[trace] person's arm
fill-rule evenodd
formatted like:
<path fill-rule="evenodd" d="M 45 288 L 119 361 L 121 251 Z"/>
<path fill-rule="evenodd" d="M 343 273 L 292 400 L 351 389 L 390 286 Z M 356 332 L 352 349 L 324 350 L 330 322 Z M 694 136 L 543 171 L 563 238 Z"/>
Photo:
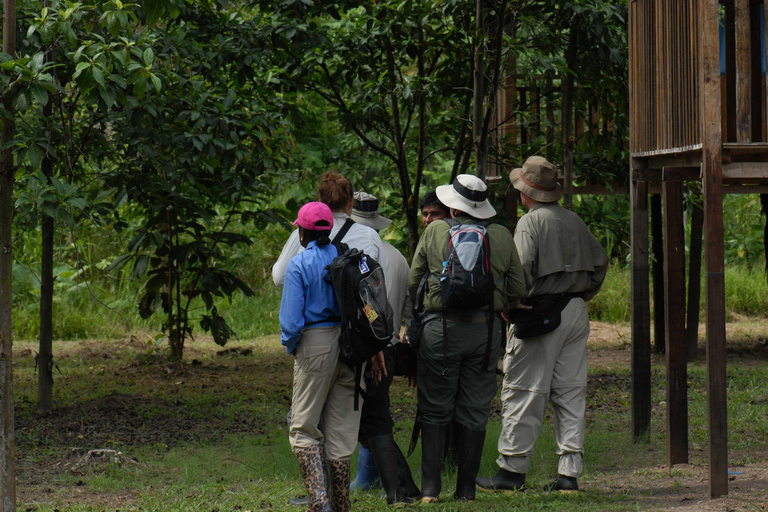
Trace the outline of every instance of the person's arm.
<path fill-rule="evenodd" d="M 518 257 L 524 279 L 524 285 L 525 291 L 524 295 L 528 293 L 532 287 L 534 264 L 537 250 L 535 246 L 534 241 L 530 234 L 519 226 L 515 231 L 514 239 L 514 243 L 517 249 Z"/>
<path fill-rule="evenodd" d="M 428 261 L 426 251 L 426 241 L 428 237 L 429 230 L 425 230 L 418 244 L 412 261 L 408 283 L 410 302 L 415 308 L 417 301 L 417 292 L 419 284 L 421 280 L 428 268 Z"/>
<path fill-rule="evenodd" d="M 589 290 L 584 292 L 584 301 L 590 301 L 599 291 L 607 273 L 609 263 L 609 259 L 606 251 L 595 237 L 590 232 L 590 245 L 594 267 L 594 272 L 591 277 L 591 284 Z"/>
<path fill-rule="evenodd" d="M 285 244 L 277 260 L 272 268 L 272 275 L 274 284 L 279 287 L 283 287 L 287 268 L 291 258 L 300 253 L 303 249 L 299 241 L 298 230 L 294 230 L 291 234 Z"/>
<path fill-rule="evenodd" d="M 513 240 L 512 243 L 512 251 L 510 251 L 510 257 L 506 274 L 505 273 L 506 286 L 504 291 L 506 295 L 506 299 L 510 308 L 514 308 L 518 305 L 521 298 L 525 296 L 526 292 L 526 278 L 517 248 Z"/>
<path fill-rule="evenodd" d="M 305 317 L 304 315 L 307 290 L 304 285 L 303 279 L 296 264 L 289 264 L 285 276 L 284 284 L 279 315 L 279 319 L 281 324 L 281 344 L 284 345 L 289 353 L 294 354 L 305 325 Z"/>

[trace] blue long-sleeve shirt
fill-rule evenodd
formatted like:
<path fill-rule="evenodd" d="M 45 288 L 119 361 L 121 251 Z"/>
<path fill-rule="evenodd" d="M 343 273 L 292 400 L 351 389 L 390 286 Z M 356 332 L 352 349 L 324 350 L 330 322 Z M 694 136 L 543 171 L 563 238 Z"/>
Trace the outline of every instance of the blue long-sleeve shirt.
<path fill-rule="evenodd" d="M 292 355 L 295 351 L 304 328 L 310 327 L 322 327 L 340 325 L 340 311 L 335 299 L 332 286 L 324 281 L 325 269 L 338 254 L 336 247 L 331 244 L 318 247 L 315 241 L 311 241 L 305 250 L 292 258 L 287 266 L 279 316 L 281 327 L 281 342 Z"/>

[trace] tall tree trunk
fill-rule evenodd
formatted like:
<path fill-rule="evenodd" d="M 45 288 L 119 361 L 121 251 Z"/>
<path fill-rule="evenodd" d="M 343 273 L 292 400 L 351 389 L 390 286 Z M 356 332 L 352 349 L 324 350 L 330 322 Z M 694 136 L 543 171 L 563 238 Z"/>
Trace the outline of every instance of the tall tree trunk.
<path fill-rule="evenodd" d="M 562 164 L 564 179 L 564 201 L 563 206 L 568 209 L 572 209 L 573 201 L 573 148 L 574 144 L 573 135 L 573 113 L 574 79 L 573 71 L 576 63 L 578 38 L 578 20 L 574 19 L 572 23 L 568 46 L 566 53 L 566 75 L 562 87 L 562 142 L 563 160 Z"/>
<path fill-rule="evenodd" d="M 0 137 L 0 512 L 15 512 L 16 494 L 15 441 L 13 407 L 12 317 L 12 267 L 13 263 L 12 240 L 14 165 L 12 148 L 6 148 L 6 144 L 14 139 L 15 133 L 12 102 L 10 97 L 4 95 L 1 100 L 10 117 L 5 119 Z M 16 0 L 4 0 L 3 35 L 3 52 L 15 58 L 16 30 Z"/>
<path fill-rule="evenodd" d="M 486 81 L 484 70 L 485 64 L 485 43 L 486 33 L 484 0 L 476 0 L 476 35 L 477 41 L 474 58 L 474 97 L 473 120 L 473 140 L 475 145 L 476 167 L 475 173 L 477 177 L 484 180 L 487 175 L 488 148 L 487 137 L 483 137 L 484 129 L 484 108 Z"/>
<path fill-rule="evenodd" d="M 41 272 L 40 321 L 39 351 L 37 359 L 38 377 L 38 403 L 37 410 L 39 414 L 49 414 L 53 407 L 52 392 L 53 388 L 52 321 L 53 293 L 54 282 L 53 271 L 53 256 L 55 228 L 54 219 L 43 212 L 41 222 L 42 239 Z M 42 162 L 42 170 L 49 184 L 53 175 L 53 162 L 49 151 L 47 152 Z M 44 118 L 50 121 L 52 114 L 52 100 L 44 107 Z M 49 132 L 49 146 L 52 140 Z"/>

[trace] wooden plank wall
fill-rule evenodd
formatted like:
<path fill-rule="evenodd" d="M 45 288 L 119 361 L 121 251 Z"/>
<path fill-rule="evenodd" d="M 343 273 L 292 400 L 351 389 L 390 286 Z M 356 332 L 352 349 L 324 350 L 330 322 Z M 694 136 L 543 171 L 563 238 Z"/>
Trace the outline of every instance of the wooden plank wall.
<path fill-rule="evenodd" d="M 698 42 L 696 0 L 678 0 L 674 2 L 660 0 L 630 1 L 630 31 L 629 40 L 630 52 L 637 57 L 630 59 L 630 90 L 635 90 L 630 106 L 630 151 L 634 154 L 693 146 L 700 143 L 699 128 L 699 85 L 697 77 Z"/>

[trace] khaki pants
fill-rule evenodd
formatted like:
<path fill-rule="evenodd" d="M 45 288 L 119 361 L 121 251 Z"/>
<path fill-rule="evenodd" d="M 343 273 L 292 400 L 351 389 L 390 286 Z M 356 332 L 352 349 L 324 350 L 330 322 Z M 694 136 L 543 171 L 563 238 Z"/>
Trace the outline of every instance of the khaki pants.
<path fill-rule="evenodd" d="M 566 476 L 581 477 L 585 432 L 585 403 L 587 379 L 587 358 L 586 345 L 589 335 L 589 321 L 586 303 L 580 297 L 571 300 L 562 313 L 561 325 L 552 332 L 538 337 L 522 340 L 512 337 L 509 341 L 504 359 L 504 380 L 501 394 L 502 404 L 502 431 L 498 441 L 499 458 L 496 463 L 505 470 L 523 474 L 528 472 L 535 444 L 539 436 L 549 399 L 553 405 L 555 433 L 560 459 L 557 472 Z"/>
<path fill-rule="evenodd" d="M 290 443 L 293 448 L 324 445 L 326 458 L 333 460 L 349 459 L 356 447 L 360 417 L 360 410 L 354 412 L 354 372 L 338 359 L 339 354 L 338 339 L 341 327 L 322 327 L 308 329 L 303 332 L 295 356 L 292 402 L 292 413 L 289 434 Z M 317 428 L 322 416 L 324 431 Z"/>

